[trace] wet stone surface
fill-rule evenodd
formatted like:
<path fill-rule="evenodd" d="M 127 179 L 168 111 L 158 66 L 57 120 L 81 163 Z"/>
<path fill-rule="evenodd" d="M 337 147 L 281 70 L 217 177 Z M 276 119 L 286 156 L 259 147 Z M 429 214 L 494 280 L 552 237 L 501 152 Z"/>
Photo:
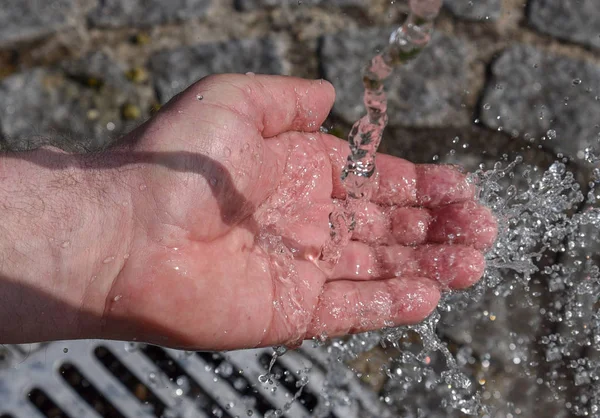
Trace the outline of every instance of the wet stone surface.
<path fill-rule="evenodd" d="M 390 126 L 427 127 L 454 126 L 458 124 L 468 124 L 468 114 L 461 108 L 464 92 L 467 88 L 467 49 L 460 40 L 436 33 L 430 44 L 417 59 L 396 70 L 387 83 L 390 114 Z M 363 87 L 361 76 L 362 68 L 388 40 L 391 28 L 351 31 L 325 36 L 321 50 L 321 60 L 325 78 L 333 83 L 337 91 L 337 97 L 334 111 L 348 123 L 352 123 L 360 118 L 365 112 L 364 106 L 358 98 L 362 97 Z"/>
<path fill-rule="evenodd" d="M 49 35 L 59 30 L 73 26 L 73 12 L 75 8 L 75 4 L 74 0 L 54 0 L 50 1 L 28 0 L 2 0 L 0 4 L 0 47 L 14 42 L 27 41 Z"/>
<path fill-rule="evenodd" d="M 196 81 L 211 74 L 226 73 L 241 73 L 250 72 L 269 74 L 280 74 L 285 73 L 285 65 L 282 53 L 282 47 L 275 41 L 268 39 L 247 39 L 221 43 L 208 44 L 163 51 L 152 57 L 150 63 L 154 75 L 156 89 L 161 103 L 165 103 L 175 95 Z"/>
<path fill-rule="evenodd" d="M 235 7 L 244 11 L 254 10 L 264 8 L 270 8 L 288 6 L 321 6 L 344 7 L 368 7 L 369 0 L 301 0 L 303 1 L 295 0 L 235 0 Z"/>
<path fill-rule="evenodd" d="M 531 0 L 530 5 L 530 12 L 528 18 L 530 25 L 540 32 L 554 36 L 558 38 L 596 48 L 600 48 L 600 5 L 597 0 Z"/>
<path fill-rule="evenodd" d="M 180 21 L 201 17 L 205 15 L 212 3 L 212 0 L 172 0 L 168 1 L 158 0 L 100 0 L 98 6 L 90 12 L 89 17 L 90 21 L 94 26 L 115 28 L 128 26 L 143 27 Z"/>
<path fill-rule="evenodd" d="M 600 127 L 597 122 L 600 111 L 600 67 L 590 63 L 569 58 L 549 55 L 541 50 L 528 46 L 515 46 L 507 50 L 492 66 L 492 77 L 488 82 L 481 104 L 481 121 L 489 128 L 503 130 L 516 137 L 541 140 L 546 147 L 579 159 L 584 157 L 582 150 L 599 141 Z"/>
<path fill-rule="evenodd" d="M 492 20 L 496 20 L 500 17 L 501 11 L 501 0 L 445 0 L 444 2 L 447 9 L 453 14 L 459 18 L 469 20 L 481 21 Z"/>
<path fill-rule="evenodd" d="M 3 142 L 2 147 L 13 150 L 24 150 L 36 148 L 45 144 L 51 144 L 68 151 L 81 151 L 101 149 L 113 142 L 121 134 L 140 122 L 140 120 L 125 122 L 121 116 L 126 106 L 139 108 L 139 119 L 146 115 L 146 109 L 142 109 L 142 100 L 131 83 L 125 78 L 125 71 L 107 56 L 98 52 L 73 62 L 67 63 L 61 68 L 42 68 L 34 69 L 10 76 L 0 82 L 0 138 Z"/>

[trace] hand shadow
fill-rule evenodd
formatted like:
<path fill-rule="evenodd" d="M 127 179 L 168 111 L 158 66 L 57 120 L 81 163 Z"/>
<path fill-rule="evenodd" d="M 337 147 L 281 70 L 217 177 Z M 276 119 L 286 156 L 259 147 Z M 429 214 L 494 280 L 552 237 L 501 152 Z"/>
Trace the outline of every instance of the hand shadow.
<path fill-rule="evenodd" d="M 118 146 L 107 152 L 96 152 L 81 154 L 68 154 L 60 151 L 47 148 L 40 148 L 34 151 L 5 153 L 0 155 L 4 158 L 20 159 L 53 170 L 59 171 L 71 168 L 83 168 L 89 170 L 96 170 L 127 169 L 134 166 L 156 164 L 177 172 L 193 173 L 203 176 L 209 186 L 218 205 L 222 222 L 229 226 L 236 226 L 247 220 L 243 225 L 253 233 L 257 233 L 259 229 L 255 219 L 251 216 L 257 207 L 238 191 L 232 178 L 231 174 L 225 165 L 203 154 L 184 151 L 162 152 L 149 152 L 130 150 L 127 143 L 126 146 Z"/>

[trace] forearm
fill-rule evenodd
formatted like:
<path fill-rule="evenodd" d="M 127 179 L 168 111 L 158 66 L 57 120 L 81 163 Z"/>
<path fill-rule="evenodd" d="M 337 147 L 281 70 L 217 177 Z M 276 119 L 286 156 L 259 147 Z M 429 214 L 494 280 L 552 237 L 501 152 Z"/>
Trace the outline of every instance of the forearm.
<path fill-rule="evenodd" d="M 110 155 L 69 155 L 55 149 L 42 149 L 33 152 L 14 154 L 0 154 L 0 343 L 14 343 L 59 339 L 82 338 L 100 335 L 107 296 L 127 257 L 129 241 L 127 235 L 132 209 L 128 171 L 106 164 L 98 164 L 99 159 L 111 159 Z"/>

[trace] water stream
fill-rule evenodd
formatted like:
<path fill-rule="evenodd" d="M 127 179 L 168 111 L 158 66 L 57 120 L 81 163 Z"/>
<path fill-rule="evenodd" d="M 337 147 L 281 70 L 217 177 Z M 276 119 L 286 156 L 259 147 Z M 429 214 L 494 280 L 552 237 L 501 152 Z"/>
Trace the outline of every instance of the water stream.
<path fill-rule="evenodd" d="M 387 97 L 384 83 L 393 72 L 394 68 L 414 59 L 430 42 L 433 30 L 433 23 L 440 10 L 441 0 L 410 1 L 411 11 L 404 24 L 392 33 L 388 46 L 371 60 L 363 72 L 364 94 L 363 100 L 368 113 L 354 124 L 348 139 L 350 153 L 342 173 L 342 181 L 345 188 L 347 197 L 330 216 L 332 241 L 322 250 L 321 258 L 325 265 L 334 265 L 338 261 L 342 251 L 350 240 L 351 232 L 354 228 L 356 211 L 359 206 L 370 199 L 373 185 L 373 176 L 376 171 L 376 154 L 388 121 Z"/>

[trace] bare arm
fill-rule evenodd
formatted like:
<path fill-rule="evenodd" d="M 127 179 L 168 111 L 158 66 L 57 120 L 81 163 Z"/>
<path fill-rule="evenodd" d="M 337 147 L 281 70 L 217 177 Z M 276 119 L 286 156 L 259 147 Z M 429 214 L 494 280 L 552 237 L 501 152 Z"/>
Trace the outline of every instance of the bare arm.
<path fill-rule="evenodd" d="M 103 335 L 102 326 L 106 297 L 111 286 L 124 264 L 130 237 L 126 235 L 132 218 L 132 207 L 128 181 L 131 171 L 103 167 L 96 163 L 110 155 L 69 155 L 55 149 L 41 149 L 33 152 L 0 155 L 0 332 L 2 343 L 81 338 Z"/>

